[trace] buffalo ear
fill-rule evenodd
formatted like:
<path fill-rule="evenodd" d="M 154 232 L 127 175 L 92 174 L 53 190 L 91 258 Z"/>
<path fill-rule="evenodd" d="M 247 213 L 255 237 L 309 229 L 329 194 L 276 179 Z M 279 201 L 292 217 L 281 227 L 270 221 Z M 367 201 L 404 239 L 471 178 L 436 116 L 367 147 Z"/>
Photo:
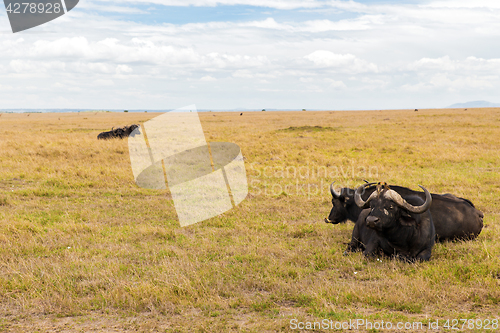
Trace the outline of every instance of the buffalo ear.
<path fill-rule="evenodd" d="M 417 221 L 408 213 L 409 212 L 403 211 L 399 220 L 402 226 L 413 226 L 417 225 Z"/>

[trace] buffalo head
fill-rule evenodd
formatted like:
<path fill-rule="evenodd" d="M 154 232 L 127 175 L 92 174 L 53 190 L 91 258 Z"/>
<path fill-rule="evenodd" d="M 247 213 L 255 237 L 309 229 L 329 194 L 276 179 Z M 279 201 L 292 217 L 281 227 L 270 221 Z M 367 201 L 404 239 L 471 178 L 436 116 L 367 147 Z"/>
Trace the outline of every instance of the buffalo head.
<path fill-rule="evenodd" d="M 366 223 L 368 227 L 377 230 L 382 230 L 394 227 L 398 220 L 401 225 L 413 225 L 417 223 L 413 214 L 421 214 L 430 208 L 432 201 L 431 193 L 422 186 L 418 185 L 424 190 L 425 196 L 425 202 L 418 206 L 410 204 L 397 192 L 393 190 L 386 184 L 377 183 L 375 190 L 365 202 L 361 196 L 362 192 L 368 187 L 375 185 L 375 183 L 368 183 L 357 188 L 354 197 L 357 206 L 363 209 L 370 208 L 371 210 L 369 214 L 366 218 Z"/>
<path fill-rule="evenodd" d="M 332 197 L 332 208 L 327 219 L 326 217 L 324 222 L 328 223 L 337 224 L 346 221 L 349 216 L 349 211 L 352 206 L 355 205 L 354 200 L 354 190 L 349 188 L 342 188 L 338 193 L 333 187 L 334 181 L 330 186 L 330 190 Z"/>
<path fill-rule="evenodd" d="M 124 128 L 124 136 L 130 136 L 133 132 L 134 130 L 139 128 L 139 125 L 133 124 L 134 125 L 126 126 Z M 135 134 L 131 136 L 136 136 L 134 135 L 138 133 L 133 133 Z"/>

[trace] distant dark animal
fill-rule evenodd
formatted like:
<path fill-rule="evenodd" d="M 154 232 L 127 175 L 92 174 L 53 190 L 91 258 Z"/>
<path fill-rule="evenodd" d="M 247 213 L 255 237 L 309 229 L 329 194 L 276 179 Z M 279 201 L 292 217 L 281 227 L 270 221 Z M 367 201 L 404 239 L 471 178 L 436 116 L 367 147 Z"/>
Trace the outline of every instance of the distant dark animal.
<path fill-rule="evenodd" d="M 418 109 L 413 110 L 416 111 L 418 111 Z"/>
<path fill-rule="evenodd" d="M 122 128 L 117 128 L 114 132 L 115 137 L 122 139 L 124 137 L 124 133 L 126 131 Z"/>
<path fill-rule="evenodd" d="M 244 113 L 240 113 L 240 116 L 244 115 L 242 114 Z"/>
<path fill-rule="evenodd" d="M 438 241 L 474 239 L 479 235 L 483 227 L 483 220 L 484 214 L 475 208 L 471 201 L 467 199 L 457 197 L 451 194 L 436 194 L 432 193 L 432 203 L 430 210 L 432 215 Z M 332 208 L 325 222 L 335 224 L 344 222 L 348 219 L 355 222 L 357 221 L 362 209 L 355 204 L 354 197 L 355 190 L 350 188 L 342 188 L 339 193 L 333 189 L 333 182 L 330 186 L 330 191 L 332 195 Z M 390 188 L 403 196 L 416 195 L 422 199 L 426 199 L 424 193 L 412 190 L 408 188 L 394 185 L 389 185 Z M 376 188 L 365 188 L 362 198 L 366 200 Z"/>
<path fill-rule="evenodd" d="M 402 196 L 385 184 L 377 184 L 375 189 L 365 202 L 360 195 L 368 186 L 372 186 L 376 183 L 370 183 L 359 186 L 354 195 L 356 204 L 363 210 L 358 219 L 354 228 L 351 241 L 345 253 L 363 250 L 364 255 L 368 257 L 376 255 L 382 252 L 387 255 L 396 257 L 408 262 L 419 261 L 426 261 L 430 259 L 435 240 L 435 229 L 429 209 L 432 202 L 431 194 L 423 186 L 419 186 L 424 190 L 425 201 L 415 195 Z"/>
<path fill-rule="evenodd" d="M 101 132 L 97 137 L 97 139 L 104 140 L 115 138 L 116 138 L 114 128 L 110 131 L 105 132 Z"/>
<path fill-rule="evenodd" d="M 97 138 L 100 139 L 110 139 L 117 138 L 122 139 L 129 136 L 135 129 L 139 128 L 139 125 L 133 124 L 134 125 L 127 126 L 120 128 L 114 129 L 114 126 L 111 131 L 103 132 L 99 134 Z"/>
<path fill-rule="evenodd" d="M 129 136 L 134 130 L 139 129 L 140 129 L 140 125 L 134 124 L 129 126 L 127 128 L 127 125 L 124 129 L 124 134 L 125 136 Z"/>

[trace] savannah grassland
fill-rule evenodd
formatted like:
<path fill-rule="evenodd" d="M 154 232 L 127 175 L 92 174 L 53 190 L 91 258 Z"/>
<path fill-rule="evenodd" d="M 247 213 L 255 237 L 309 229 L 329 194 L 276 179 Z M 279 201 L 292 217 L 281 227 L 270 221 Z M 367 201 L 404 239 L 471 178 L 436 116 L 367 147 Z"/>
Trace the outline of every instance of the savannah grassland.
<path fill-rule="evenodd" d="M 141 123 L 158 115 L 153 113 L 1 114 L 0 122 L 0 330 L 24 332 L 42 331 L 97 332 L 147 331 L 188 332 L 267 332 L 290 331 L 290 320 L 309 321 L 363 319 L 375 321 L 412 322 L 444 321 L 452 318 L 497 319 L 500 312 L 500 109 L 450 109 L 353 112 L 294 112 L 200 113 L 207 140 L 238 143 L 245 158 L 249 188 L 248 198 L 230 212 L 181 229 L 168 190 L 147 190 L 136 187 L 129 162 L 127 140 L 96 141 L 97 133 L 118 126 Z M 435 193 L 452 193 L 469 199 L 485 214 L 484 229 L 476 241 L 437 243 L 429 262 L 408 264 L 386 258 L 367 260 L 359 253 L 343 256 L 354 223 L 331 225 L 323 222 L 331 207 L 328 185 L 334 180 L 338 186 L 358 186 L 364 179 L 417 188 L 418 183 Z"/>

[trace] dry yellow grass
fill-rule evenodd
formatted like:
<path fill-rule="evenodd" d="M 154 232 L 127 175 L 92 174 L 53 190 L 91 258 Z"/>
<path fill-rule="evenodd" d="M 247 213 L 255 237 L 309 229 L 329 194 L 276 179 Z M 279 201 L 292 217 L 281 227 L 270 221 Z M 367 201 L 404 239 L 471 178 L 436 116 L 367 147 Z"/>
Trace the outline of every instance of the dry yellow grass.
<path fill-rule="evenodd" d="M 153 113 L 5 114 L 0 115 L 0 327 L 7 331 L 174 331 L 178 332 L 267 331 L 290 331 L 290 319 L 342 321 L 359 318 L 397 322 L 461 318 L 490 319 L 498 316 L 500 308 L 500 109 L 450 109 L 409 111 L 303 112 L 200 113 L 207 141 L 231 141 L 242 147 L 250 187 L 247 199 L 236 208 L 220 216 L 180 229 L 169 192 L 140 189 L 134 184 L 126 140 L 96 141 L 97 134 L 114 126 L 141 123 L 158 115 Z M 342 256 L 354 224 L 332 226 L 321 222 L 330 210 L 329 183 L 334 180 L 340 185 L 356 186 L 366 178 L 416 188 L 419 183 L 435 193 L 452 193 L 470 199 L 485 215 L 485 228 L 476 241 L 436 244 L 430 262 L 411 265 L 387 259 L 368 261 L 359 254 Z"/>

